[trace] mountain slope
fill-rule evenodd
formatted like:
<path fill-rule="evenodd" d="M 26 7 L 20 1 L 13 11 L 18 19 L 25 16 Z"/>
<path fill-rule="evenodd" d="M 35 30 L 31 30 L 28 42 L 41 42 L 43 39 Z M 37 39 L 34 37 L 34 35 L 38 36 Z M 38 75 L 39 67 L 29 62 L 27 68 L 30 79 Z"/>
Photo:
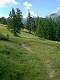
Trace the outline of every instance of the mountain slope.
<path fill-rule="evenodd" d="M 43 39 L 39 39 L 39 38 L 31 34 L 27 33 L 25 32 L 27 31 L 22 31 L 20 35 L 20 38 L 15 37 L 5 28 L 7 27 L 1 26 L 0 25 L 1 30 L 1 34 L 2 32 L 4 36 L 5 35 L 8 33 L 9 35 L 9 40 L 0 40 L 0 80 L 60 80 L 60 63 L 59 65 L 60 61 L 60 42 L 56 42 Z"/>

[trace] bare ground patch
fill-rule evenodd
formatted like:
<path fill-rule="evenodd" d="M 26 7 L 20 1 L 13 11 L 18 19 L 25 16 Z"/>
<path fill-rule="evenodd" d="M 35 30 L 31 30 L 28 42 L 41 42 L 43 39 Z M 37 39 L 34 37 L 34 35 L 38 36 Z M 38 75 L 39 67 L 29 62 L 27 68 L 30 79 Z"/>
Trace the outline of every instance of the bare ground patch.
<path fill-rule="evenodd" d="M 32 52 L 30 45 L 24 43 L 23 42 L 22 47 L 26 49 L 27 51 Z"/>

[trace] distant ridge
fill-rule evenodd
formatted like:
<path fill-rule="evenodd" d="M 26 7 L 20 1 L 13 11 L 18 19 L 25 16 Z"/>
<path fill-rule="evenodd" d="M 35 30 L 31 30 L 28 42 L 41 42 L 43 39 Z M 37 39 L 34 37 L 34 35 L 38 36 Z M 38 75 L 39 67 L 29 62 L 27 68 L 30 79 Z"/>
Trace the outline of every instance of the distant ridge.
<path fill-rule="evenodd" d="M 48 17 L 50 17 L 55 20 L 60 21 L 60 10 L 55 13 L 50 14 Z"/>

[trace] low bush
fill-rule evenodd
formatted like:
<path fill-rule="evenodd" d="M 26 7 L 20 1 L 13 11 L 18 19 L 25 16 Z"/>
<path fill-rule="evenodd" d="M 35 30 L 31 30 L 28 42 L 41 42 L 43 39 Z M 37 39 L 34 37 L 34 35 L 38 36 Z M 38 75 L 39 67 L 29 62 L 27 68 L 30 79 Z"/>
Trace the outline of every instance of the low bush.
<path fill-rule="evenodd" d="M 6 35 L 0 33 L 0 40 L 3 40 L 8 41 L 9 39 L 9 35 L 8 34 Z"/>

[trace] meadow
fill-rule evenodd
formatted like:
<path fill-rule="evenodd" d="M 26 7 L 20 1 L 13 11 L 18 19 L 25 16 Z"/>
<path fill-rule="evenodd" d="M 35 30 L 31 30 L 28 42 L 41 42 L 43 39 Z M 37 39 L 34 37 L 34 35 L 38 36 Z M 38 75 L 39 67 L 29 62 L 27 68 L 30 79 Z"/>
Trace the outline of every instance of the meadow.
<path fill-rule="evenodd" d="M 60 42 L 47 40 L 47 39 L 40 38 L 36 36 L 32 35 L 34 34 L 29 34 L 26 30 L 22 30 L 20 35 L 20 37 L 17 37 L 13 36 L 13 34 L 9 32 L 6 25 L 0 25 L 0 80 L 60 80 Z"/>

